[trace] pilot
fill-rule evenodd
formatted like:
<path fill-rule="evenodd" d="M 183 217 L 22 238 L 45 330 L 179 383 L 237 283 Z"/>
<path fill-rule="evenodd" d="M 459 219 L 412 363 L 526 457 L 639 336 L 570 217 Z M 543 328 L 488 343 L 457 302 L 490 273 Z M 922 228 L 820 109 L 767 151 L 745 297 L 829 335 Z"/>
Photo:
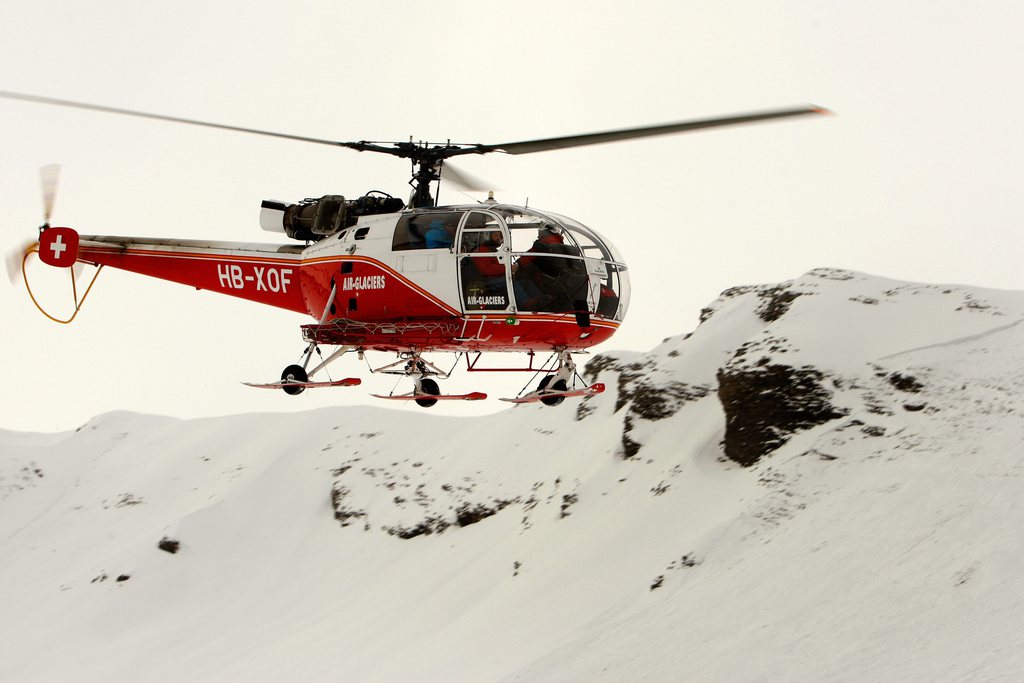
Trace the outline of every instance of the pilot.
<path fill-rule="evenodd" d="M 545 254 L 572 256 L 580 256 L 579 250 L 574 246 L 566 244 L 559 228 L 553 225 L 545 224 L 538 231 L 538 237 L 526 256 L 521 257 L 513 267 L 513 272 L 518 273 L 521 284 L 518 289 L 527 296 L 535 290 L 540 294 L 531 303 L 535 309 L 538 303 L 553 311 L 571 311 L 585 284 L 586 278 L 581 262 L 576 259 L 559 256 L 545 256 Z"/>
<path fill-rule="evenodd" d="M 425 235 L 426 249 L 443 248 L 450 248 L 453 243 L 453 239 L 446 229 L 443 221 L 439 219 L 435 219 L 430 222 L 429 227 Z"/>
<path fill-rule="evenodd" d="M 536 281 L 542 273 L 554 278 L 558 273 L 569 262 L 559 258 L 546 258 L 541 254 L 558 254 L 567 253 L 571 248 L 564 244 L 564 240 L 558 229 L 553 226 L 546 224 L 538 230 L 538 237 L 529 250 L 527 254 L 536 254 L 535 256 L 523 255 L 513 267 L 513 272 L 521 271 Z"/>

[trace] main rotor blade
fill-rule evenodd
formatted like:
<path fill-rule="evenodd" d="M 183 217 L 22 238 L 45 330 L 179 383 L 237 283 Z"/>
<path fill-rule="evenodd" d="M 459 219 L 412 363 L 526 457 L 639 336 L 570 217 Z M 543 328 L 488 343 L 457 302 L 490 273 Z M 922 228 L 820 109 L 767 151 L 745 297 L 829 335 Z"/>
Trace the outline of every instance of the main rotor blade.
<path fill-rule="evenodd" d="M 440 172 L 442 179 L 463 190 L 471 192 L 484 192 L 499 189 L 492 185 L 488 185 L 486 181 L 465 171 L 465 170 L 455 166 L 449 161 L 445 161 L 441 167 Z"/>
<path fill-rule="evenodd" d="M 829 110 L 812 105 L 797 108 L 737 115 L 717 118 L 671 123 L 653 126 L 622 129 L 578 135 L 490 145 L 482 145 L 481 153 L 492 151 L 501 151 L 511 154 L 522 154 L 612 142 L 637 138 L 657 136 L 709 128 L 749 123 L 781 118 L 818 114 L 831 114 Z"/>
<path fill-rule="evenodd" d="M 827 109 L 811 105 L 796 108 L 666 124 L 552 138 L 489 145 L 477 144 L 452 144 L 432 146 L 427 143 L 399 143 L 345 142 L 216 123 L 67 100 L 0 90 L 0 98 L 81 109 L 253 134 L 271 137 L 381 153 L 411 159 L 416 163 L 434 163 L 439 160 L 466 154 L 482 154 L 499 151 L 511 154 L 522 154 L 671 134 L 702 129 L 814 114 L 831 114 Z"/>
<path fill-rule="evenodd" d="M 172 122 L 225 130 L 255 134 L 278 138 L 336 146 L 358 148 L 363 143 L 353 143 L 328 140 L 317 138 L 229 125 L 178 117 L 169 116 L 132 110 L 67 100 L 6 91 L 0 91 L 0 98 L 24 101 L 93 111 L 131 116 L 142 118 Z"/>

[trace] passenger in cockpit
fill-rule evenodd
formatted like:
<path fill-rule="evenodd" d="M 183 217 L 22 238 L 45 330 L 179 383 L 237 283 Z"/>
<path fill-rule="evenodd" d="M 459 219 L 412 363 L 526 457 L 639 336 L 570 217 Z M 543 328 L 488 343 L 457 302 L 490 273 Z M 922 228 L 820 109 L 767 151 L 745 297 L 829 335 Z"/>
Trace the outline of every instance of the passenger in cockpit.
<path fill-rule="evenodd" d="M 446 229 L 443 221 L 436 219 L 430 222 L 429 227 L 425 235 L 426 245 L 426 249 L 443 248 L 450 248 L 453 243 L 453 239 Z"/>
<path fill-rule="evenodd" d="M 474 265 L 484 280 L 489 291 L 506 291 L 505 276 L 505 267 L 498 257 L 481 257 L 471 259 Z M 497 253 L 504 241 L 503 234 L 499 231 L 492 231 L 480 244 L 474 252 L 479 253 Z"/>

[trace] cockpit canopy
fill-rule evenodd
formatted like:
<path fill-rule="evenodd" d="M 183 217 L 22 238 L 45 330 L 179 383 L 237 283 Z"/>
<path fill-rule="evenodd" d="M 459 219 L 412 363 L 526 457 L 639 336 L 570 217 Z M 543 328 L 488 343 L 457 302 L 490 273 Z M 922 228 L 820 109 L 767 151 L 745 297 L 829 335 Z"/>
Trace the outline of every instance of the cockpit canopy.
<path fill-rule="evenodd" d="M 436 207 L 407 213 L 397 223 L 392 244 L 393 251 L 447 249 L 459 254 L 461 295 L 465 311 L 552 312 L 587 312 L 612 320 L 622 321 L 629 301 L 629 283 L 623 259 L 614 246 L 589 228 L 571 218 L 550 212 L 503 204 Z"/>

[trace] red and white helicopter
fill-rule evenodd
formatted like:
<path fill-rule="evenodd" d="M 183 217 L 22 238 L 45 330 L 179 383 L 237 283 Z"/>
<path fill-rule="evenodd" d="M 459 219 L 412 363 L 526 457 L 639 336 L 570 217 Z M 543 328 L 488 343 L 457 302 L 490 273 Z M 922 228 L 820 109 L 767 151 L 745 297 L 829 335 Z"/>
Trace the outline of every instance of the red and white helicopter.
<path fill-rule="evenodd" d="M 301 326 L 306 346 L 298 362 L 285 368 L 279 381 L 249 385 L 297 394 L 312 388 L 359 385 L 359 378 L 317 381 L 309 379 L 345 354 L 378 351 L 397 353 L 397 360 L 371 371 L 406 376 L 414 381 L 411 393 L 378 397 L 412 401 L 427 408 L 440 400 L 481 400 L 484 393 L 442 394 L 436 381 L 450 376 L 424 355 L 447 351 L 462 355 L 468 371 L 529 371 L 542 376 L 536 390 L 505 400 L 559 405 L 567 397 L 601 393 L 603 384 L 585 385 L 572 357 L 610 338 L 625 318 L 630 292 L 626 263 L 610 242 L 592 229 L 558 213 L 494 202 L 438 207 L 430 185 L 443 179 L 473 190 L 483 189 L 445 161 L 454 156 L 499 152 L 521 154 L 827 112 L 814 106 L 563 137 L 499 144 L 338 142 L 17 93 L 0 92 L 4 98 L 218 128 L 393 155 L 411 160 L 413 172 L 410 202 L 376 191 L 355 199 L 329 195 L 292 203 L 263 201 L 259 221 L 262 229 L 285 235 L 297 242 L 267 244 L 198 240 L 82 235 L 72 228 L 49 226 L 55 180 L 50 170 L 44 173 L 45 214 L 38 241 L 20 254 L 21 273 L 34 300 L 24 265 L 33 252 L 47 265 L 65 269 L 79 264 L 117 268 L 310 315 L 315 322 Z M 484 368 L 477 366 L 482 352 L 526 352 L 526 367 Z M 80 298 L 72 275 L 75 306 L 74 319 L 96 276 Z M 551 354 L 547 362 L 535 367 L 536 352 Z M 336 347 L 325 358 L 320 346 Z"/>

